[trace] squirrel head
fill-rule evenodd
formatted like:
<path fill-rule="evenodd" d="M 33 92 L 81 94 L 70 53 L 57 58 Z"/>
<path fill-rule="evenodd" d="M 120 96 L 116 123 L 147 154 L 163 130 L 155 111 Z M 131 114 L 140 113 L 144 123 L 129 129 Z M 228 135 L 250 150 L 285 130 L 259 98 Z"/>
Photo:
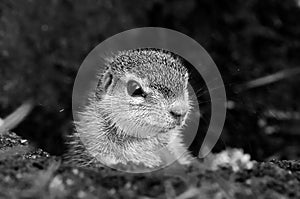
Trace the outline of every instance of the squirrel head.
<path fill-rule="evenodd" d="M 97 87 L 96 96 L 99 111 L 107 121 L 110 121 L 110 125 L 116 127 L 131 136 L 142 137 L 147 138 L 159 133 L 163 133 L 175 129 L 179 129 L 183 127 L 191 106 L 190 105 L 189 96 L 187 87 L 188 81 L 188 72 L 179 58 L 168 52 L 160 50 L 150 49 L 138 49 L 134 50 L 122 51 L 108 59 L 107 64 L 107 68 L 101 76 Z"/>

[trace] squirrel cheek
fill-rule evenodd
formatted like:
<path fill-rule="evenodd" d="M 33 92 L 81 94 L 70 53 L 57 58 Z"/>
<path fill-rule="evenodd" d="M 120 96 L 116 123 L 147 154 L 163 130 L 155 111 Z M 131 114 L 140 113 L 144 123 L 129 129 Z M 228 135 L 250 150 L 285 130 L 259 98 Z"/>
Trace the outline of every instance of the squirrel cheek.
<path fill-rule="evenodd" d="M 130 104 L 132 104 L 136 105 L 140 104 L 144 102 L 144 98 L 140 97 L 134 97 L 136 98 L 131 98 L 130 100 Z"/>

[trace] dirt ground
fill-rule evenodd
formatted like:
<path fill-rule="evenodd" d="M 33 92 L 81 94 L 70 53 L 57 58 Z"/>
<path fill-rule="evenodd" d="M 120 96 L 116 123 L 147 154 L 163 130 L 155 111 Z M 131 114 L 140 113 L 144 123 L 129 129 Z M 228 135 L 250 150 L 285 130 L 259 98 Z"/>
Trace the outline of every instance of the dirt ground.
<path fill-rule="evenodd" d="M 212 198 L 216 199 L 227 198 L 245 199 L 256 198 L 268 198 L 272 199 L 291 198 L 300 198 L 300 161 L 285 161 L 273 160 L 269 162 L 263 162 L 255 163 L 251 169 L 242 169 L 238 171 L 234 171 L 229 167 L 224 167 L 214 171 L 204 170 L 200 162 L 194 164 L 188 167 L 183 167 L 175 164 L 169 168 L 150 173 L 137 174 L 133 174 L 122 172 L 109 168 L 79 168 L 61 163 L 59 157 L 53 157 L 40 150 L 32 150 L 27 141 L 21 139 L 13 134 L 1 135 L 0 144 L 1 148 L 0 153 L 0 197 L 3 198 L 139 198 L 143 199 L 160 198 L 165 198 L 169 199 L 174 198 L 182 199 L 187 198 Z"/>

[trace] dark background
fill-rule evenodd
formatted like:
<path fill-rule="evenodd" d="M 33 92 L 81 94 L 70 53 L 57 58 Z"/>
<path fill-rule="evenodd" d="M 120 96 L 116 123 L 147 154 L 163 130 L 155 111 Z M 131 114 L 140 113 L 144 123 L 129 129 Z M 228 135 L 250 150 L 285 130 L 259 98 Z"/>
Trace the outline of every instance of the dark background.
<path fill-rule="evenodd" d="M 40 147 L 53 154 L 61 154 L 64 149 L 64 136 L 73 132 L 71 105 L 72 88 L 77 71 L 85 56 L 98 44 L 105 39 L 122 31 L 137 27 L 156 26 L 177 30 L 195 39 L 207 50 L 217 65 L 222 75 L 225 85 L 228 99 L 233 106 L 228 110 L 226 122 L 221 138 L 214 150 L 219 151 L 228 147 L 242 148 L 256 160 L 264 160 L 272 158 L 289 159 L 298 159 L 300 155 L 300 103 L 299 75 L 289 76 L 278 82 L 251 89 L 236 90 L 244 83 L 285 69 L 300 68 L 300 3 L 295 0 L 200 0 L 149 0 L 145 1 L 135 0 L 124 1 L 120 0 L 73 0 L 22 0 L 16 1 L 1 0 L 0 8 L 0 117 L 5 117 L 26 100 L 33 98 L 36 106 L 23 123 L 14 130 L 18 134 L 33 141 Z"/>

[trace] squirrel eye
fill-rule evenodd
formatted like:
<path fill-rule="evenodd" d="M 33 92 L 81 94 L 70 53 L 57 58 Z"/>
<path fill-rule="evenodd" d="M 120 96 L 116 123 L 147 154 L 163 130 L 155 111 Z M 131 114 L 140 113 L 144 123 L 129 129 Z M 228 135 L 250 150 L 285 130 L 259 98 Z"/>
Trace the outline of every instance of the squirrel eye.
<path fill-rule="evenodd" d="M 133 80 L 129 80 L 131 81 L 128 81 L 127 86 L 127 91 L 130 96 L 135 97 L 145 97 L 146 95 L 139 83 Z"/>

